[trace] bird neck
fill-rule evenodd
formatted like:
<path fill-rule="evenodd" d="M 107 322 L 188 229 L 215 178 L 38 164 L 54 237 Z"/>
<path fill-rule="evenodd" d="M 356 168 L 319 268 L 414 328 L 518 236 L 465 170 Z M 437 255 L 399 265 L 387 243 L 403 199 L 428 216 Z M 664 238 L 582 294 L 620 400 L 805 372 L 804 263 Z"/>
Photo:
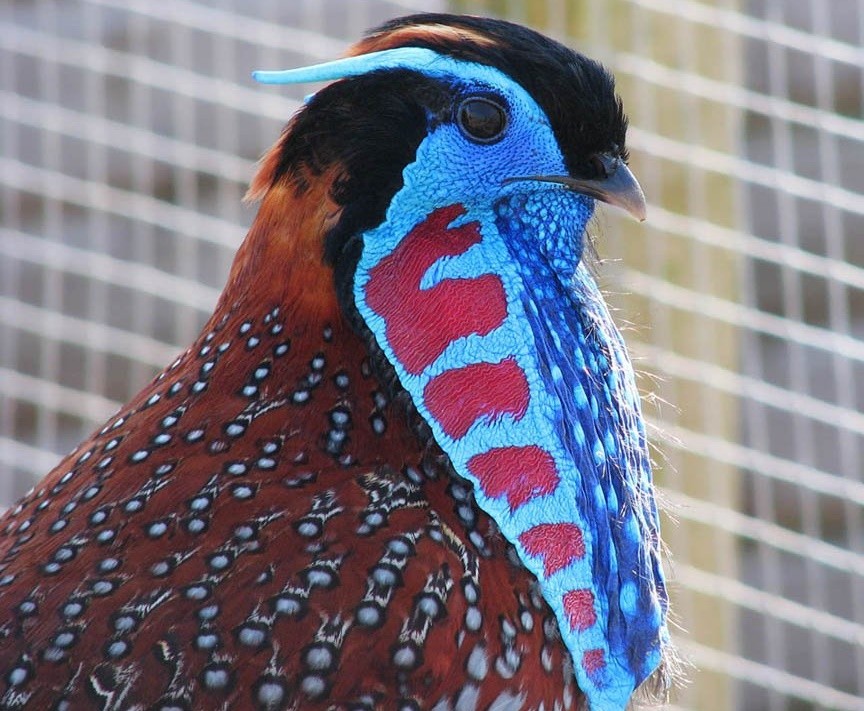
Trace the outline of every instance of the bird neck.
<path fill-rule="evenodd" d="M 330 191 L 334 176 L 320 176 L 314 181 L 279 181 L 266 191 L 255 220 L 237 254 L 213 318 L 216 322 L 224 313 L 237 310 L 244 312 L 260 309 L 262 304 L 275 304 L 294 323 L 311 328 L 325 322 L 334 324 L 340 320 L 332 268 L 325 263 L 323 253 L 326 234 L 338 223 L 342 209 L 331 200 Z M 266 172 L 265 167 L 258 174 Z"/>
<path fill-rule="evenodd" d="M 407 426 L 399 426 L 389 412 L 389 400 L 370 366 L 366 343 L 351 328 L 338 306 L 332 271 L 322 260 L 323 235 L 338 218 L 339 210 L 329 199 L 326 188 L 313 183 L 304 191 L 277 184 L 267 192 L 256 218 L 236 258 L 218 305 L 195 342 L 72 455 L 52 475 L 55 485 L 70 470 L 83 473 L 85 461 L 105 461 L 88 483 L 106 494 L 112 488 L 117 493 L 146 488 L 153 477 L 164 483 L 173 477 L 173 466 L 192 458 L 202 457 L 202 472 L 212 474 L 208 459 L 218 455 L 254 463 L 255 456 L 318 467 L 381 464 L 381 452 L 390 452 L 398 466 L 402 452 L 418 452 L 418 442 Z M 255 448 L 279 442 L 281 455 L 275 458 Z M 192 487 L 194 476 L 184 474 L 184 488 Z M 196 470 L 187 461 L 183 471 Z"/>
<path fill-rule="evenodd" d="M 405 428 L 387 427 L 389 392 L 386 396 L 369 358 L 368 345 L 352 328 L 338 302 L 332 267 L 326 263 L 323 254 L 326 235 L 339 221 L 342 209 L 329 198 L 334 175 L 322 175 L 313 180 L 277 181 L 264 192 L 259 211 L 235 259 L 217 307 L 193 346 L 155 381 L 149 390 L 158 389 L 159 379 L 186 382 L 192 395 L 198 387 L 202 396 L 196 406 L 213 421 L 221 420 L 223 429 L 234 420 L 256 421 L 262 412 L 269 412 L 265 434 L 278 431 L 301 442 L 319 442 L 330 456 L 330 462 L 374 464 L 378 460 L 382 436 L 387 446 L 417 450 L 417 442 Z M 349 447 L 344 427 L 334 426 L 328 419 L 336 410 L 347 413 L 358 411 L 371 414 L 364 425 L 372 427 L 374 438 L 361 437 Z M 264 166 L 260 172 L 268 182 L 272 166 Z M 137 399 L 146 401 L 146 391 Z"/>

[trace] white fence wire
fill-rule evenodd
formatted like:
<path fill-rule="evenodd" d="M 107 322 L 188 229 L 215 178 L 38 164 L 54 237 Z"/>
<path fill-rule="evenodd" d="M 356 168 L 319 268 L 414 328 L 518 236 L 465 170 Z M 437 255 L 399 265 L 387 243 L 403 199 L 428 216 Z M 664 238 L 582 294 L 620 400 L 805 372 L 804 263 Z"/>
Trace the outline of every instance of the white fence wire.
<path fill-rule="evenodd" d="M 657 474 L 676 522 L 667 521 L 681 650 L 694 666 L 672 703 L 679 709 L 864 709 L 864 121 L 864 0 L 562 0 L 466 2 L 449 4 L 470 12 L 493 12 L 535 25 L 605 61 L 615 70 L 630 115 L 633 165 L 650 197 L 649 223 L 635 228 L 610 216 L 600 234 L 605 281 L 642 368 L 661 458 Z M 273 92 L 251 85 L 249 69 L 298 65 L 335 57 L 365 28 L 407 11 L 445 9 L 446 4 L 403 0 L 277 2 L 264 0 L 8 0 L 0 5 L 0 506 L 8 505 L 190 341 L 212 307 L 252 212 L 239 204 L 255 161 L 294 110 L 304 90 Z"/>

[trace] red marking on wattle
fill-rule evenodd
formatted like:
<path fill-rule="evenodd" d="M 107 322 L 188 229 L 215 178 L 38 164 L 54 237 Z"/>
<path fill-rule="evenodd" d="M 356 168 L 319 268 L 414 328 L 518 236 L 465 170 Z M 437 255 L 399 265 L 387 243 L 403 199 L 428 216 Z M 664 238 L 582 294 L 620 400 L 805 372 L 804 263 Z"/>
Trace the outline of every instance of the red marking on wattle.
<path fill-rule="evenodd" d="M 541 524 L 531 528 L 520 535 L 519 539 L 529 555 L 543 557 L 545 572 L 547 577 L 570 564 L 574 560 L 583 558 L 585 551 L 585 547 L 582 531 L 579 526 L 569 523 L 559 523 L 555 524 Z"/>
<path fill-rule="evenodd" d="M 470 278 L 446 279 L 428 289 L 420 289 L 421 280 L 431 266 L 443 257 L 460 255 L 481 241 L 478 224 L 474 222 L 452 228 L 447 226 L 466 211 L 462 205 L 455 204 L 432 212 L 424 221 L 415 226 L 393 251 L 370 270 L 366 291 L 367 305 L 384 318 L 387 338 L 395 355 L 409 373 L 416 375 L 435 360 L 451 342 L 474 333 L 485 335 L 500 326 L 506 316 L 506 297 L 501 279 L 492 273 Z"/>
<path fill-rule="evenodd" d="M 476 420 L 482 416 L 492 418 L 508 413 L 514 415 L 517 420 L 524 416 L 528 406 L 530 393 L 526 375 L 512 356 L 496 364 L 478 363 L 444 372 L 429 381 L 424 389 L 424 401 L 431 415 L 439 422 L 446 433 L 454 439 L 462 438 Z"/>
<path fill-rule="evenodd" d="M 467 468 L 479 481 L 481 487 L 488 496 L 495 498 L 506 495 L 511 511 L 516 509 L 534 497 L 552 493 L 560 481 L 554 461 L 549 453 L 537 446 L 533 446 L 515 447 L 517 446 L 496 448 L 474 456 L 467 462 Z"/>
<path fill-rule="evenodd" d="M 593 625 L 596 621 L 596 614 L 594 608 L 594 596 L 591 590 L 587 589 L 579 589 L 569 591 L 564 595 L 563 600 L 564 607 L 569 619 L 571 630 L 582 631 Z"/>
<path fill-rule="evenodd" d="M 604 650 L 597 648 L 595 649 L 586 650 L 583 654 L 582 665 L 585 671 L 591 676 L 592 676 L 602 669 L 605 665 L 605 659 Z"/>

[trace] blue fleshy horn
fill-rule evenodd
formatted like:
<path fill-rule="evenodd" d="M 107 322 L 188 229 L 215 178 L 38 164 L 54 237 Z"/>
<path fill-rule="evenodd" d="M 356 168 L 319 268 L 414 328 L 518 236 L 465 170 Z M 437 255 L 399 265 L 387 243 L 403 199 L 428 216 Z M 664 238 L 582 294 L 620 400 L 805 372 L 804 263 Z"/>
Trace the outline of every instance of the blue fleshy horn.
<path fill-rule="evenodd" d="M 279 71 L 252 71 L 252 78 L 263 84 L 294 84 L 331 81 L 349 77 L 358 76 L 381 69 L 412 69 L 420 71 L 427 71 L 442 57 L 431 49 L 412 47 L 400 47 L 336 60 L 311 66 Z"/>

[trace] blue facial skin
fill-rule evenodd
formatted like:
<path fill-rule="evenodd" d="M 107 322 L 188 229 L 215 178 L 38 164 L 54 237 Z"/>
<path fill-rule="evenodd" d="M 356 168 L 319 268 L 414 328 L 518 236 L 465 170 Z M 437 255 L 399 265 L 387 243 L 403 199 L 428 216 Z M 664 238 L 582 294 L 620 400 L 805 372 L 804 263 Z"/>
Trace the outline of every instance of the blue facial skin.
<path fill-rule="evenodd" d="M 577 680 L 594 711 L 625 708 L 635 687 L 657 668 L 666 641 L 666 592 L 659 556 L 658 518 L 652 490 L 646 440 L 632 368 L 623 343 L 592 278 L 582 261 L 586 225 L 593 215 L 594 201 L 556 184 L 533 181 L 508 181 L 517 176 L 568 174 L 547 117 L 523 88 L 494 68 L 460 61 L 419 50 L 400 50 L 400 65 L 451 83 L 462 96 L 492 96 L 507 109 L 509 122 L 502 139 L 489 145 L 473 141 L 452 121 L 432 128 L 404 173 L 404 186 L 393 199 L 382 224 L 366 233 L 354 285 L 357 308 L 458 473 L 475 483 L 476 500 L 515 547 L 527 568 L 537 576 L 573 657 Z M 435 209 L 461 203 L 467 212 L 453 224 L 478 223 L 482 239 L 463 254 L 439 260 L 426 272 L 421 287 L 428 288 L 446 279 L 498 274 L 505 288 L 508 313 L 502 325 L 483 337 L 475 334 L 453 341 L 439 358 L 417 376 L 407 372 L 389 344 L 384 319 L 367 304 L 365 290 L 371 270 Z M 474 363 L 495 363 L 512 356 L 528 377 L 530 403 L 523 417 L 480 418 L 458 441 L 448 436 L 426 407 L 423 389 L 435 375 Z M 553 456 L 561 481 L 553 494 L 538 496 L 512 512 L 505 497 L 489 498 L 466 466 L 471 457 L 496 447 L 540 445 Z M 517 537 L 538 523 L 576 523 L 583 532 L 586 556 L 546 577 L 542 560 L 527 553 Z M 567 591 L 588 588 L 594 593 L 597 622 L 583 631 L 573 630 L 561 600 Z M 606 665 L 593 672 L 582 666 L 584 653 L 602 649 Z"/>

